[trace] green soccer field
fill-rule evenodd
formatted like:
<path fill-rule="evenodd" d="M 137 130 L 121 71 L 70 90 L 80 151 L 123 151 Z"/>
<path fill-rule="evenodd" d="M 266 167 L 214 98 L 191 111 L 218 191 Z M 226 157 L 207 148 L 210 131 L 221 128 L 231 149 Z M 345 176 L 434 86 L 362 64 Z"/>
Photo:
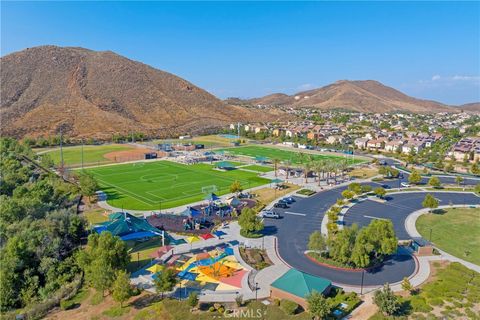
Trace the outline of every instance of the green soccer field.
<path fill-rule="evenodd" d="M 135 149 L 135 147 L 124 145 L 113 144 L 111 145 L 88 145 L 83 147 L 83 157 L 84 165 L 90 165 L 95 164 L 95 165 L 108 163 L 112 161 L 104 157 L 105 154 L 116 151 L 123 151 L 128 150 Z M 82 146 L 73 146 L 71 147 L 63 147 L 63 154 L 64 162 L 65 166 L 77 166 L 81 165 L 82 157 Z M 60 162 L 60 149 L 56 147 L 56 149 L 46 152 L 52 159 L 57 166 Z"/>
<path fill-rule="evenodd" d="M 221 149 L 223 151 L 228 152 L 232 154 L 239 155 L 248 156 L 253 158 L 258 156 L 263 157 L 267 157 L 271 161 L 276 158 L 281 161 L 290 160 L 294 164 L 300 164 L 306 160 L 302 160 L 301 151 L 288 151 L 288 150 L 259 146 L 239 146 L 241 147 L 236 147 Z M 344 156 L 340 156 L 319 154 L 315 154 L 304 152 L 302 153 L 306 156 L 311 156 L 315 160 L 327 159 L 336 160 L 343 160 L 346 158 Z M 348 164 L 355 164 L 365 162 L 365 160 L 355 158 L 355 160 L 348 156 Z"/>
<path fill-rule="evenodd" d="M 170 208 L 202 200 L 206 196 L 202 191 L 202 187 L 215 185 L 217 189 L 216 195 L 228 194 L 231 183 L 238 180 L 245 189 L 269 183 L 269 179 L 262 178 L 253 172 L 238 170 L 224 171 L 214 170 L 214 166 L 206 164 L 185 165 L 168 161 L 154 161 L 156 162 L 115 165 L 88 169 L 98 181 L 102 189 L 108 196 L 107 203 L 115 207 L 136 210 L 156 210 Z"/>

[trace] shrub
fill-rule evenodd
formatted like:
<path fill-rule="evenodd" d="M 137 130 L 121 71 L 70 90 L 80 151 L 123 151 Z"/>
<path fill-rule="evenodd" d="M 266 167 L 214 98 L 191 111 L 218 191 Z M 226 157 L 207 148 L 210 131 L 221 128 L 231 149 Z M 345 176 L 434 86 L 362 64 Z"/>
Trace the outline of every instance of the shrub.
<path fill-rule="evenodd" d="M 276 306 L 280 306 L 280 300 L 278 299 L 274 299 L 273 304 Z"/>
<path fill-rule="evenodd" d="M 298 304 L 290 300 L 282 299 L 280 303 L 280 307 L 287 315 L 291 315 L 295 314 L 295 313 L 298 308 Z"/>
<path fill-rule="evenodd" d="M 217 309 L 220 314 L 223 314 L 225 312 L 225 308 L 223 306 Z"/>
<path fill-rule="evenodd" d="M 237 295 L 235 298 L 235 300 L 237 307 L 241 307 L 243 304 L 243 295 L 239 294 L 241 295 Z"/>
<path fill-rule="evenodd" d="M 63 310 L 68 310 L 72 308 L 74 306 L 74 302 L 70 300 L 61 300 L 60 303 L 60 308 Z"/>
<path fill-rule="evenodd" d="M 410 302 L 411 306 L 415 312 L 422 312 L 426 313 L 431 311 L 434 309 L 433 308 L 429 306 L 424 298 L 420 296 L 413 296 L 410 298 Z"/>
<path fill-rule="evenodd" d="M 208 312 L 215 312 L 216 310 L 214 306 L 210 306 L 208 310 L 210 311 Z"/>

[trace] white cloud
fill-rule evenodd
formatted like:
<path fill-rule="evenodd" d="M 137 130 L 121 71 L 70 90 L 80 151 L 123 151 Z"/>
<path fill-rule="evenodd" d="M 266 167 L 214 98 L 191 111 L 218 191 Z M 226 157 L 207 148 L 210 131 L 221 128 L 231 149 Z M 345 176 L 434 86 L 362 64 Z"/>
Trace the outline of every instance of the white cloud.
<path fill-rule="evenodd" d="M 303 84 L 297 87 L 296 90 L 300 91 L 304 91 L 314 89 L 318 86 L 315 85 L 310 83 L 305 83 L 307 84 Z"/>
<path fill-rule="evenodd" d="M 432 76 L 429 80 L 419 80 L 418 83 L 423 85 L 446 86 L 451 86 L 462 83 L 462 84 L 469 85 L 480 86 L 480 76 L 464 75 L 442 76 L 438 74 Z"/>

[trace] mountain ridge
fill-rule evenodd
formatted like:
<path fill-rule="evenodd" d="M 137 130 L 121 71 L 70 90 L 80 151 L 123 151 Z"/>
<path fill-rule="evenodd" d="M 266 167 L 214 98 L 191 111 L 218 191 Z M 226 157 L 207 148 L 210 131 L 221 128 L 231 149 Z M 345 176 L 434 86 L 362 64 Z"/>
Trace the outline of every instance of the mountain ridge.
<path fill-rule="evenodd" d="M 263 97 L 250 99 L 241 100 L 241 105 L 261 105 L 297 107 L 311 107 L 324 110 L 339 109 L 343 109 L 362 112 L 387 112 L 404 111 L 418 113 L 445 112 L 458 112 L 459 110 L 454 107 L 436 101 L 414 98 L 374 80 L 340 80 L 319 88 L 299 92 L 291 95 L 287 95 L 282 93 L 275 93 Z M 226 101 L 238 101 L 238 99 L 232 98 Z"/>
<path fill-rule="evenodd" d="M 211 94 L 184 79 L 140 62 L 134 61 L 110 51 L 98 51 L 77 47 L 40 46 L 9 54 L 1 58 L 1 85 L 0 116 L 2 120 L 1 134 L 18 137 L 51 135 L 59 132 L 60 128 L 71 137 L 87 137 L 108 138 L 115 133 L 142 132 L 157 136 L 166 136 L 207 131 L 234 121 L 267 120 L 274 118 L 279 114 L 271 114 L 237 106 L 228 105 Z"/>

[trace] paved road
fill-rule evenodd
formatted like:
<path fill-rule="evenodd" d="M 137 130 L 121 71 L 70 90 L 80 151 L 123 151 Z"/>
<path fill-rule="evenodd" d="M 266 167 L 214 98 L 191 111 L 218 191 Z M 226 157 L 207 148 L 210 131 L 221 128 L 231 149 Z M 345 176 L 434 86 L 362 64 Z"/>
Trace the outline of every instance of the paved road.
<path fill-rule="evenodd" d="M 287 209 L 278 210 L 283 218 L 278 220 L 265 220 L 265 233 L 272 235 L 276 235 L 278 239 L 278 248 L 281 258 L 292 267 L 311 274 L 326 278 L 337 284 L 360 286 L 362 279 L 362 273 L 341 270 L 325 267 L 317 264 L 308 259 L 304 254 L 307 247 L 309 235 L 316 230 L 320 230 L 323 217 L 326 210 L 335 203 L 337 199 L 341 197 L 341 193 L 347 187 L 342 187 L 321 192 L 309 198 L 300 198 Z M 425 193 L 413 193 L 392 195 L 390 200 L 385 204 L 368 200 L 353 207 L 349 211 L 344 221 L 348 225 L 355 223 L 366 226 L 372 219 L 364 216 L 392 219 L 397 234 L 400 239 L 408 239 L 404 226 L 404 221 L 408 214 L 420 208 Z M 386 282 L 393 283 L 400 281 L 405 277 L 410 276 L 415 270 L 415 260 L 407 251 L 400 251 L 377 270 L 372 270 L 364 274 L 364 286 L 382 285 Z M 446 204 L 480 203 L 480 198 L 470 194 L 460 194 L 435 193 L 436 197 Z M 385 184 L 393 188 L 398 186 L 399 178 L 395 180 L 383 183 L 367 183 L 373 187 Z M 408 175 L 404 175 L 405 180 Z"/>

